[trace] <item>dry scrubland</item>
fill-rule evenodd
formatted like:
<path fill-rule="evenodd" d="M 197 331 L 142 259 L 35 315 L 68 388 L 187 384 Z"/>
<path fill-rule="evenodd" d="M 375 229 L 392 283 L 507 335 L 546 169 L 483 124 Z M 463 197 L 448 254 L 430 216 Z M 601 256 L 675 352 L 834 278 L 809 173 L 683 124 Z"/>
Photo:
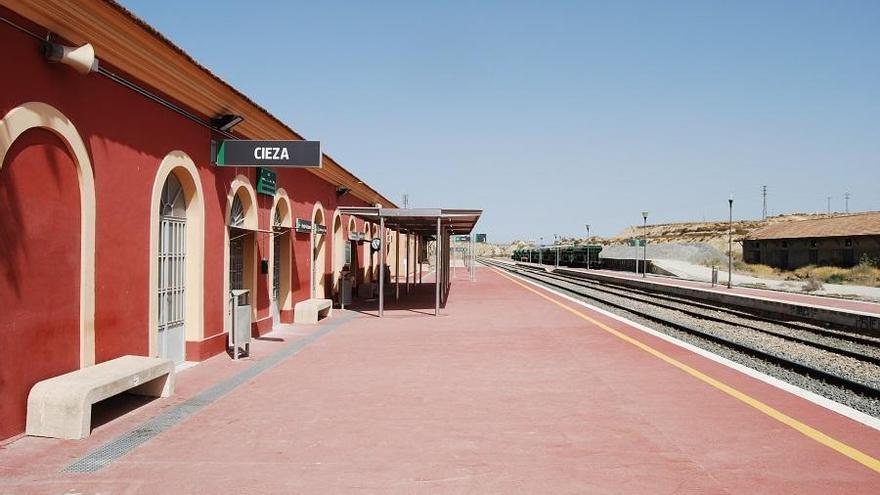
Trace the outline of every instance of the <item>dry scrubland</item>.
<path fill-rule="evenodd" d="M 840 284 L 850 284 L 876 287 L 880 287 L 880 261 L 873 259 L 863 259 L 859 264 L 851 268 L 844 268 L 829 266 L 821 266 L 809 265 L 792 271 L 780 270 L 764 265 L 747 264 L 737 260 L 734 265 L 734 270 L 741 273 L 746 273 L 761 278 L 787 280 L 800 280 L 810 282 L 804 290 L 816 290 L 821 289 L 823 283 Z"/>

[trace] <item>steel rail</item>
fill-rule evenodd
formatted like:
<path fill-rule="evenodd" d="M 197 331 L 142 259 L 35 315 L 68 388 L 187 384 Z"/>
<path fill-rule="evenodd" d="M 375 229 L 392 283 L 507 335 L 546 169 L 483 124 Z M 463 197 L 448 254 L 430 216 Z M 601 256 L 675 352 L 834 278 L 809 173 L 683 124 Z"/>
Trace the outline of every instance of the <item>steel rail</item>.
<path fill-rule="evenodd" d="M 697 318 L 716 322 L 728 325 L 734 325 L 789 341 L 798 343 L 829 352 L 846 356 L 880 366 L 880 358 L 849 350 L 778 332 L 743 323 L 733 323 L 723 318 L 705 314 L 695 311 L 649 300 L 642 297 L 631 296 L 617 293 L 613 290 L 621 290 L 666 300 L 671 299 L 637 290 L 630 291 L 616 286 L 611 289 L 595 286 L 602 284 L 592 281 L 588 281 L 575 277 L 571 277 L 564 275 L 548 273 L 544 276 L 587 287 L 587 285 L 573 281 L 590 283 L 589 289 L 621 297 L 626 297 L 633 300 L 678 312 Z M 680 304 L 690 305 L 709 310 L 719 310 L 714 306 L 675 300 L 671 300 Z M 761 318 L 759 320 L 786 327 L 786 322 L 769 320 Z M 736 315 L 742 318 L 749 319 L 750 315 L 745 313 Z M 798 326 L 791 326 L 797 330 L 804 330 Z M 832 338 L 842 338 L 832 334 Z"/>

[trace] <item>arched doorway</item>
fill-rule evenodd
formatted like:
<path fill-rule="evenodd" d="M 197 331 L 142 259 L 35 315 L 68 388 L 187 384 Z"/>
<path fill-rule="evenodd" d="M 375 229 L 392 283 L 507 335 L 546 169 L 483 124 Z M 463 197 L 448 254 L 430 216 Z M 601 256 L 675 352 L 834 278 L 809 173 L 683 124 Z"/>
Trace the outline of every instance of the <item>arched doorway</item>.
<path fill-rule="evenodd" d="M 365 221 L 364 223 L 365 241 L 363 244 L 364 253 L 364 283 L 371 283 L 373 279 L 373 255 L 370 243 L 373 237 L 373 230 L 371 224 Z"/>
<path fill-rule="evenodd" d="M 311 298 L 326 298 L 326 283 L 325 279 L 326 257 L 326 229 L 323 209 L 320 203 L 316 204 L 312 219 L 312 231 L 311 235 L 312 255 L 312 285 Z"/>
<path fill-rule="evenodd" d="M 0 360 L 0 386 L 3 398 L 0 403 L 0 441 L 24 430 L 28 392 L 35 382 L 94 364 L 94 318 L 95 190 L 90 159 L 84 144 L 73 124 L 56 109 L 43 103 L 29 102 L 10 110 L 0 121 L 0 295 L 3 317 L 0 321 L 0 348 L 8 350 Z"/>
<path fill-rule="evenodd" d="M 291 231 L 292 223 L 289 199 L 283 189 L 278 189 L 272 215 L 272 284 L 270 298 L 270 309 L 274 326 L 285 320 L 282 316 L 291 310 L 291 294 L 290 279 L 292 258 Z"/>
<path fill-rule="evenodd" d="M 202 190 L 195 164 L 189 156 L 179 151 L 171 151 L 160 163 L 156 176 L 151 197 L 149 292 L 149 355 L 167 357 L 179 363 L 185 359 L 186 342 L 200 342 L 204 337 L 204 211 Z"/>
<path fill-rule="evenodd" d="M 356 238 L 357 231 L 355 219 L 353 217 L 349 217 L 348 226 L 348 233 L 349 237 L 348 248 L 347 248 L 350 252 L 348 265 L 349 267 L 355 288 L 361 283 L 363 276 L 360 269 L 359 256 L 357 248 L 358 244 L 358 240 L 352 240 L 353 236 Z"/>
<path fill-rule="evenodd" d="M 0 121 L 0 298 L 3 316 L 0 320 L 0 348 L 7 349 L 0 361 L 0 419 L 0 440 L 24 431 L 28 391 L 36 382 L 95 363 L 94 324 L 95 190 L 90 159 L 84 144 L 73 124 L 55 108 L 43 103 L 29 102 L 10 110 Z"/>
<path fill-rule="evenodd" d="M 226 272 L 225 277 L 227 290 L 224 297 L 226 311 L 225 326 L 227 330 L 232 330 L 232 316 L 233 310 L 228 306 L 232 302 L 232 291 L 241 290 L 249 291 L 248 299 L 251 307 L 251 314 L 252 322 L 256 320 L 257 292 L 257 268 L 256 263 L 257 255 L 255 234 L 257 230 L 256 194 L 246 177 L 238 176 L 233 182 L 228 200 L 229 204 L 227 212 L 227 241 Z"/>
<path fill-rule="evenodd" d="M 185 338 L 186 266 L 186 229 L 187 217 L 185 196 L 182 185 L 175 174 L 171 173 L 167 177 L 161 193 L 159 205 L 158 268 L 158 325 L 157 346 L 158 356 L 170 359 L 177 363 L 183 362 L 185 357 Z"/>
<path fill-rule="evenodd" d="M 344 267 L 346 260 L 346 244 L 343 235 L 343 224 L 341 215 L 337 212 L 334 217 L 333 226 L 333 245 L 332 249 L 333 263 L 333 277 L 332 284 L 334 297 L 338 297 L 340 288 L 339 288 L 341 273 Z"/>

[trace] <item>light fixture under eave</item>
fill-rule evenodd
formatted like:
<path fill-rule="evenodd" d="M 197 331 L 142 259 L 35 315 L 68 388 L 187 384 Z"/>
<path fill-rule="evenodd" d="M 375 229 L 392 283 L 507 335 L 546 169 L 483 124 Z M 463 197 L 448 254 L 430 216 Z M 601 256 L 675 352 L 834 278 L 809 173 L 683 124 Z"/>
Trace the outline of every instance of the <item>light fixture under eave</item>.
<path fill-rule="evenodd" d="M 336 186 L 336 194 L 337 198 L 340 198 L 351 191 L 351 189 L 349 188 L 344 187 L 340 186 Z"/>
<path fill-rule="evenodd" d="M 224 132 L 228 131 L 243 121 L 244 121 L 244 117 L 234 114 L 224 114 L 211 119 L 211 123 L 212 127 Z"/>
<path fill-rule="evenodd" d="M 98 70 L 99 62 L 95 55 L 95 51 L 91 44 L 87 43 L 79 47 L 73 47 L 47 42 L 43 46 L 43 54 L 46 60 L 51 63 L 59 63 L 70 66 L 79 73 L 84 75 Z"/>

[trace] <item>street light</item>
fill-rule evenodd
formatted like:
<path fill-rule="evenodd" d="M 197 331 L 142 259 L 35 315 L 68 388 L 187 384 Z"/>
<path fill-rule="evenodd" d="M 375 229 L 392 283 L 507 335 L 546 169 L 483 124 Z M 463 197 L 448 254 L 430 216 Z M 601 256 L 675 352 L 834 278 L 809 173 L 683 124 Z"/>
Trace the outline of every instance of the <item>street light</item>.
<path fill-rule="evenodd" d="M 647 268 L 647 259 L 646 255 L 647 247 L 647 234 L 646 223 L 649 212 L 644 210 L 642 213 L 644 223 L 643 226 L 643 278 L 647 277 L 646 276 Z"/>
<path fill-rule="evenodd" d="M 554 245 L 556 249 L 555 258 L 555 267 L 558 268 L 560 264 L 560 246 L 561 238 L 558 234 L 554 234 Z"/>
<path fill-rule="evenodd" d="M 728 280 L 727 287 L 731 289 L 732 283 L 732 207 L 734 199 L 732 194 L 731 194 L 728 201 L 729 203 L 729 218 L 728 241 Z"/>
<path fill-rule="evenodd" d="M 589 259 L 590 253 L 589 239 L 590 237 L 590 224 L 585 224 L 585 227 L 587 232 L 586 245 L 587 243 L 586 262 L 586 269 L 590 269 L 590 257 Z"/>

